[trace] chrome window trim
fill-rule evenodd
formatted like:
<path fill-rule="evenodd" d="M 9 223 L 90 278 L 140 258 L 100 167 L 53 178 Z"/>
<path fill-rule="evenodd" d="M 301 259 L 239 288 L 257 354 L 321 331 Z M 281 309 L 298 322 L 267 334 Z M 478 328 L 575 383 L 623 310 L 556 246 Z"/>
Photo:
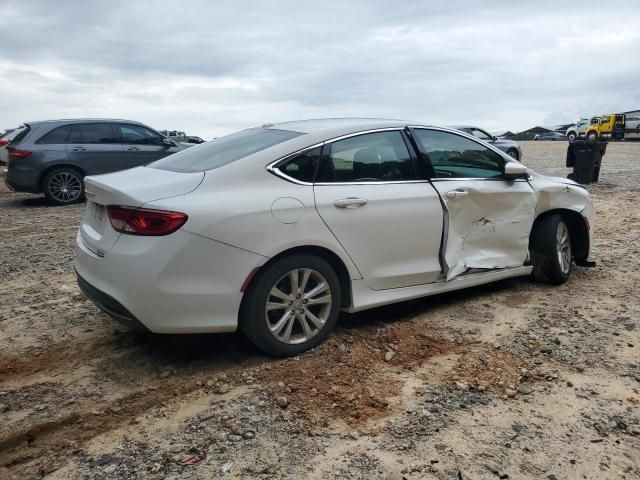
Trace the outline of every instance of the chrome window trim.
<path fill-rule="evenodd" d="M 325 142 L 324 141 L 307 147 L 305 147 L 269 163 L 266 167 L 267 171 L 272 174 L 283 179 L 296 184 L 308 186 L 312 186 L 314 184 L 310 182 L 305 182 L 291 177 L 283 172 L 278 168 L 280 165 L 297 156 L 303 154 L 316 148 L 324 146 Z"/>
<path fill-rule="evenodd" d="M 300 155 L 316 148 L 341 140 L 357 136 L 388 131 L 405 131 L 408 126 L 399 126 L 397 127 L 385 127 L 360 131 L 331 138 L 315 144 L 311 146 L 305 147 L 271 162 L 266 166 L 266 170 L 276 176 L 295 184 L 307 186 L 311 186 L 315 185 L 319 186 L 340 185 L 372 185 L 395 184 L 418 183 L 429 183 L 428 179 L 397 181 L 363 182 L 315 182 L 317 183 L 306 182 L 293 178 L 281 171 L 278 167 L 282 164 L 296 156 Z"/>

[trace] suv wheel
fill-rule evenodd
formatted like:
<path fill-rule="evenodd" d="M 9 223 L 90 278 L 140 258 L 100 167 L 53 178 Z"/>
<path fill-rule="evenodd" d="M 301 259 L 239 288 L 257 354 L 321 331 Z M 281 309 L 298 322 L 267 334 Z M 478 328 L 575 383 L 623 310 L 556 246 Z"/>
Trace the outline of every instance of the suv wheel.
<path fill-rule="evenodd" d="M 567 225 L 561 214 L 552 214 L 538 220 L 535 224 L 530 247 L 534 278 L 539 281 L 548 283 L 561 284 L 569 279 L 572 267 L 572 253 L 570 233 Z"/>
<path fill-rule="evenodd" d="M 268 266 L 260 272 L 246 293 L 246 298 L 240 313 L 240 326 L 252 342 L 266 353 L 277 356 L 289 356 L 297 354 L 319 345 L 326 338 L 333 328 L 338 318 L 341 302 L 341 296 L 338 277 L 332 268 L 325 260 L 311 255 L 301 254 L 283 258 Z"/>
<path fill-rule="evenodd" d="M 51 204 L 58 205 L 65 205 L 75 203 L 81 201 L 84 197 L 84 184 L 82 175 L 77 170 L 70 168 L 59 168 L 51 171 L 46 174 L 43 180 L 43 191 L 47 199 Z"/>

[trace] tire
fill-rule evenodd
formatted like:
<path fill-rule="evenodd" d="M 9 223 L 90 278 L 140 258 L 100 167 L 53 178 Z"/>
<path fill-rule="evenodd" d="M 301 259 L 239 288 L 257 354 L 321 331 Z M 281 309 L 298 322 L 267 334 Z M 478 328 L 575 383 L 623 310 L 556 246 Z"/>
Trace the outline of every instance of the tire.
<path fill-rule="evenodd" d="M 576 133 L 572 131 L 573 132 L 569 132 L 569 135 L 568 133 L 567 137 L 569 141 L 573 141 L 577 138 L 577 134 Z"/>
<path fill-rule="evenodd" d="M 531 259 L 533 267 L 533 276 L 537 281 L 554 284 L 563 284 L 570 278 L 572 267 L 572 252 L 570 235 L 568 225 L 560 214 L 550 214 L 539 219 L 535 223 L 530 246 Z"/>
<path fill-rule="evenodd" d="M 247 291 L 240 313 L 239 323 L 241 328 L 247 336 L 258 348 L 271 355 L 282 357 L 296 355 L 312 348 L 322 343 L 333 329 L 339 314 L 341 303 L 340 283 L 337 275 L 331 266 L 320 257 L 304 254 L 296 254 L 276 261 L 259 272 Z M 295 280 L 302 289 L 302 295 L 294 288 Z M 313 294 L 322 284 L 328 287 Z M 312 294 L 309 298 L 305 300 L 305 292 Z M 305 331 L 305 322 L 308 327 Z M 315 302 L 311 305 L 310 300 Z"/>
<path fill-rule="evenodd" d="M 57 168 L 47 173 L 43 179 L 42 184 L 42 190 L 48 202 L 54 205 L 66 205 L 81 202 L 84 198 L 84 183 L 82 174 L 77 170 L 70 168 Z"/>
<path fill-rule="evenodd" d="M 506 153 L 511 157 L 515 159 L 515 160 L 519 160 L 519 158 L 518 153 L 516 149 L 509 149 Z"/>
<path fill-rule="evenodd" d="M 598 139 L 598 135 L 597 132 L 593 131 L 591 131 L 587 133 L 587 139 L 591 142 L 593 142 L 597 140 Z"/>

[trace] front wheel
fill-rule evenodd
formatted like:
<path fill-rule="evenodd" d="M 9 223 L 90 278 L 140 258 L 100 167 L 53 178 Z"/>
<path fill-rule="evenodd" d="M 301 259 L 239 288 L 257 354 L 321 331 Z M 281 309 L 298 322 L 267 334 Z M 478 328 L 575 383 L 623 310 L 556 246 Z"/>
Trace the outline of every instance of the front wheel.
<path fill-rule="evenodd" d="M 76 170 L 71 168 L 57 168 L 47 173 L 44 178 L 42 184 L 42 189 L 49 203 L 56 205 L 67 205 L 81 201 L 84 197 L 84 184 L 82 174 Z"/>
<path fill-rule="evenodd" d="M 267 353 L 276 356 L 289 356 L 298 354 L 314 347 L 323 342 L 334 327 L 338 317 L 341 303 L 341 296 L 339 279 L 331 266 L 323 259 L 312 255 L 300 254 L 282 258 L 265 267 L 257 276 L 246 293 L 246 298 L 240 312 L 240 326 L 244 332 L 255 345 Z"/>
<path fill-rule="evenodd" d="M 565 283 L 570 277 L 572 266 L 572 253 L 570 233 L 566 222 L 560 214 L 552 214 L 541 218 L 535 223 L 530 247 L 531 259 L 533 267 L 533 275 L 536 280 L 547 283 L 558 284 Z"/>
<path fill-rule="evenodd" d="M 575 132 L 570 132 L 567 136 L 568 140 L 572 142 L 573 141 L 576 139 L 577 135 Z"/>

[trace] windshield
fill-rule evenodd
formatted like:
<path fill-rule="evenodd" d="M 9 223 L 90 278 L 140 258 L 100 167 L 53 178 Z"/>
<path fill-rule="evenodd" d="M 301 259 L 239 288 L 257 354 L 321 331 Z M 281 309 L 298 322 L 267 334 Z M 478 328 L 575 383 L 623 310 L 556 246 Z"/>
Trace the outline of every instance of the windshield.
<path fill-rule="evenodd" d="M 302 135 L 303 133 L 291 131 L 262 128 L 252 128 L 219 138 L 195 147 L 190 148 L 169 156 L 151 164 L 148 166 L 156 169 L 190 173 L 212 170 L 271 147 Z"/>

